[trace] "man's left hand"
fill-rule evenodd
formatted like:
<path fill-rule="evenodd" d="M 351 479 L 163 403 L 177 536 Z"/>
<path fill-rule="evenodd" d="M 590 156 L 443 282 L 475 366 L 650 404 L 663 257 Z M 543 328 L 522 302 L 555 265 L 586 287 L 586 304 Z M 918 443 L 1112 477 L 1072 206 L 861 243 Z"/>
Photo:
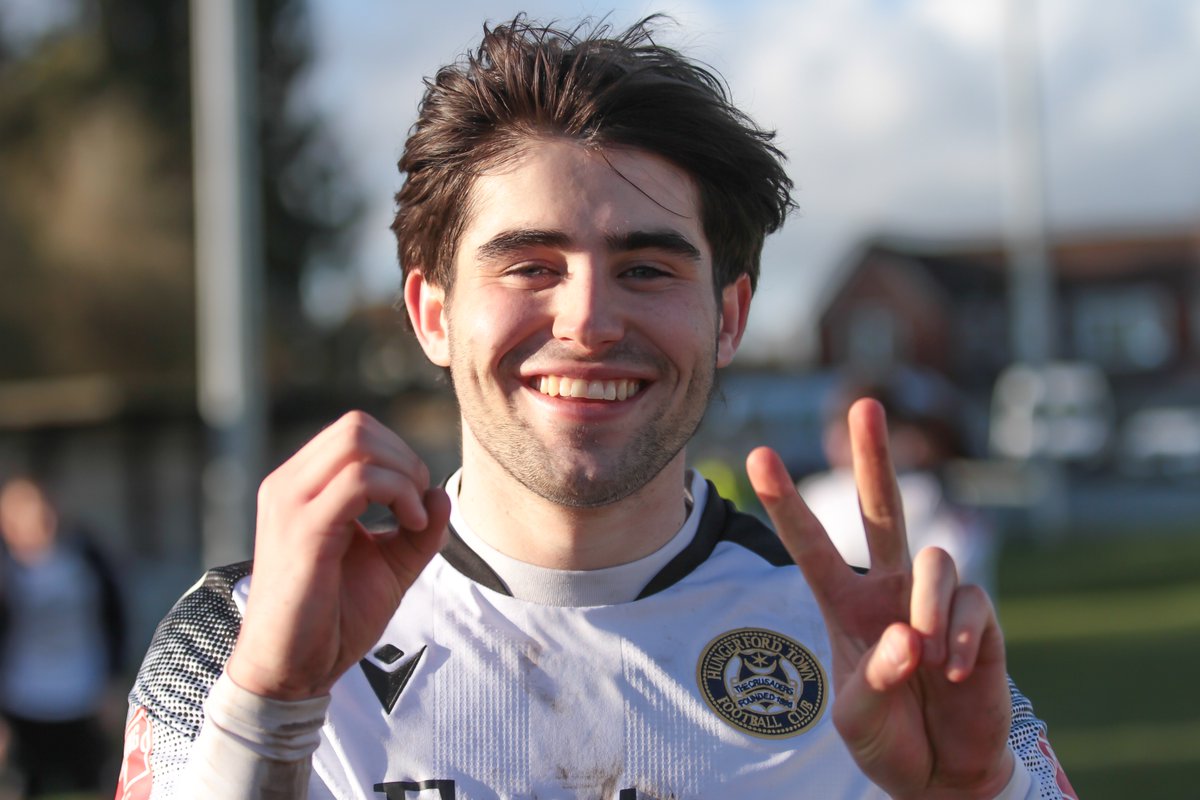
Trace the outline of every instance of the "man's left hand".
<path fill-rule="evenodd" d="M 953 561 L 941 549 L 929 548 L 910 558 L 900 496 L 889 454 L 883 409 L 876 401 L 862 400 L 851 407 L 849 418 L 856 481 L 871 560 L 870 572 L 862 576 L 849 567 L 800 496 L 777 454 L 765 447 L 754 450 L 747 459 L 748 476 L 781 539 L 809 582 L 823 613 L 833 649 L 834 723 L 863 772 L 894 798 L 993 798 L 1001 792 L 1013 774 L 1014 758 L 1006 744 L 1011 722 L 1011 700 L 1007 680 L 1003 640 L 991 601 L 980 587 L 959 584 Z"/>

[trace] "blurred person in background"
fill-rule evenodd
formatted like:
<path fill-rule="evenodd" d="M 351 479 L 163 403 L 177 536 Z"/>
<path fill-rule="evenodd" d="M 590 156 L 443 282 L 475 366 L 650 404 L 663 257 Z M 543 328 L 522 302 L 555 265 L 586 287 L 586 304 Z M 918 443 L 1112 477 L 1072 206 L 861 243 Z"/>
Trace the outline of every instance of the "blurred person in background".
<path fill-rule="evenodd" d="M 991 525 L 981 512 L 956 501 L 946 482 L 945 468 L 950 461 L 966 456 L 961 428 L 960 409 L 955 390 L 937 377 L 907 369 L 895 369 L 883 376 L 867 378 L 846 374 L 829 407 L 824 426 L 822 445 L 831 469 L 802 479 L 798 489 L 847 563 L 864 568 L 871 566 L 866 536 L 858 507 L 847 415 L 850 407 L 861 398 L 873 398 L 885 408 L 889 424 L 890 446 L 901 494 L 910 553 L 914 554 L 926 547 L 940 547 L 953 558 L 960 580 L 983 587 L 995 596 L 995 539 Z"/>
<path fill-rule="evenodd" d="M 98 792 L 109 778 L 111 741 L 102 722 L 106 708 L 111 716 L 115 682 L 124 649 L 125 624 L 115 576 L 97 547 L 80 526 L 63 526 L 56 508 L 41 485 L 28 477 L 9 479 L 0 490 L 0 531 L 3 547 L 0 556 L 0 713 L 11 736 L 9 769 L 28 797 L 64 792 Z"/>

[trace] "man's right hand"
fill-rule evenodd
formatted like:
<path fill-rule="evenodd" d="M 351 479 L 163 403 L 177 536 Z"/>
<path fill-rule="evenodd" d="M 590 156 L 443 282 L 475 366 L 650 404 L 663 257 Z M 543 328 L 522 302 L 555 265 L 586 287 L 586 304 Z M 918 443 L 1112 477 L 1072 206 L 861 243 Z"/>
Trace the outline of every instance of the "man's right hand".
<path fill-rule="evenodd" d="M 451 504 L 443 489 L 431 488 L 428 469 L 418 456 L 393 432 L 367 414 L 355 410 L 325 429 L 264 480 L 259 491 L 253 575 L 241 634 L 225 670 L 240 687 L 266 697 L 293 701 L 327 694 L 335 681 L 376 643 L 407 590 L 444 543 Z M 388 507 L 396 518 L 396 530 L 369 533 L 357 519 L 373 503 Z"/>

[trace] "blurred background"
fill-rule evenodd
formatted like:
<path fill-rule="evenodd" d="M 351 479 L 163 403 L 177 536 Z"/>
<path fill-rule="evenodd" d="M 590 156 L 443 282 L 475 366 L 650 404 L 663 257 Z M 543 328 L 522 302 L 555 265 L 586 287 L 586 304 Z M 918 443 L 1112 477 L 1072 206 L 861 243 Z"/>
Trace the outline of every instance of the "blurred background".
<path fill-rule="evenodd" d="M 426 365 L 395 306 L 399 275 L 389 226 L 399 153 L 427 74 L 477 42 L 484 21 L 501 22 L 523 9 L 536 19 L 605 18 L 618 29 L 659 10 L 672 16 L 661 35 L 726 77 L 735 103 L 777 134 L 797 187 L 798 212 L 768 244 L 748 337 L 691 451 L 692 459 L 753 511 L 740 463 L 754 444 L 776 445 L 799 479 L 834 467 L 828 429 L 848 386 L 888 386 L 901 412 L 937 418 L 953 441 L 935 467 L 941 491 L 978 523 L 1017 684 L 1031 696 L 1074 785 L 1082 797 L 1193 797 L 1200 774 L 1200 692 L 1187 665 L 1200 661 L 1200 102 L 1200 5 L 1189 0 L 864 0 L 488 3 L 418 4 L 323 0 L 188 3 L 147 0 L 0 0 L 0 479 L 31 475 L 47 488 L 61 526 L 82 530 L 105 552 L 125 598 L 124 662 L 103 717 L 117 762 L 123 698 L 157 621 L 204 567 L 249 556 L 253 489 L 264 474 L 345 409 L 364 408 L 392 425 L 444 476 L 456 464 L 457 414 L 437 371 Z M 0 795 L 22 796 L 20 777 L 0 778 Z"/>

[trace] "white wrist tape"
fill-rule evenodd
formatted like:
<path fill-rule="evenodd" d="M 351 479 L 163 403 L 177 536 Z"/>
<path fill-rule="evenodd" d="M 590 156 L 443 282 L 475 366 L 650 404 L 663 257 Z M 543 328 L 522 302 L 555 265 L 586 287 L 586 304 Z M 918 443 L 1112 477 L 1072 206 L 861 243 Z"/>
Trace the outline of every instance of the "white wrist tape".
<path fill-rule="evenodd" d="M 311 769 L 311 757 L 319 745 L 319 734 L 330 700 L 329 696 L 299 701 L 281 701 L 262 697 L 239 687 L 223 673 L 214 685 L 205 703 L 205 722 L 194 746 L 189 765 L 188 789 L 195 798 L 221 797 L 230 800 L 302 800 L 306 797 Z"/>
<path fill-rule="evenodd" d="M 1014 753 L 1014 764 L 1013 773 L 1007 785 L 993 800 L 1036 800 L 1040 795 L 1040 791 L 1033 781 L 1031 774 L 1019 756 Z"/>

